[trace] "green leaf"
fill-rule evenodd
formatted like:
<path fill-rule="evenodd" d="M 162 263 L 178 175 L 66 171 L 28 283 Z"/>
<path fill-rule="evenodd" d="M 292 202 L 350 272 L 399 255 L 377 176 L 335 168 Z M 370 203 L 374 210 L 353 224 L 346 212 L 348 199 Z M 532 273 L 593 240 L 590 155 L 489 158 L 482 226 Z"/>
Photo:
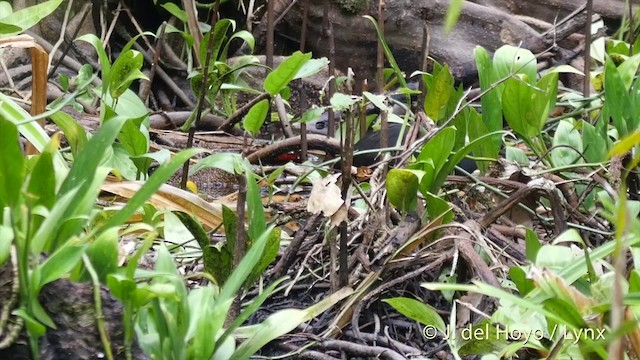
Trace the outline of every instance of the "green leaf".
<path fill-rule="evenodd" d="M 15 234 L 12 227 L 0 224 L 0 266 L 4 265 L 8 258 L 10 254 L 11 246 L 15 238 Z"/>
<path fill-rule="evenodd" d="M 80 244 L 75 241 L 70 241 L 55 251 L 40 265 L 38 267 L 41 273 L 41 278 L 38 284 L 38 289 L 41 289 L 44 285 L 61 278 L 72 270 L 79 262 L 86 248 L 86 244 Z"/>
<path fill-rule="evenodd" d="M 482 111 L 482 119 L 488 132 L 498 131 L 503 129 L 502 101 L 502 90 L 505 86 L 501 84 L 492 89 L 491 88 L 496 80 L 491 59 L 485 49 L 477 46 L 474 50 L 474 54 L 478 71 L 481 90 L 485 92 L 481 99 Z M 501 139 L 493 139 L 494 148 L 500 149 Z M 481 132 L 470 139 L 473 140 L 485 132 Z M 470 128 L 473 123 L 469 123 Z"/>
<path fill-rule="evenodd" d="M 113 228 L 107 230 L 100 234 L 96 240 L 88 246 L 86 253 L 91 262 L 91 264 L 95 270 L 101 283 L 106 284 L 108 274 L 109 275 L 115 273 L 118 268 L 119 247 L 118 236 L 118 228 Z M 88 274 L 84 274 L 82 280 L 87 281 L 89 278 Z"/>
<path fill-rule="evenodd" d="M 37 158 L 37 160 L 29 176 L 29 181 L 27 187 L 27 195 L 26 199 L 32 209 L 40 204 L 50 210 L 55 204 L 56 177 L 53 162 L 53 157 L 59 145 L 58 137 L 54 135 L 54 139 Z"/>
<path fill-rule="evenodd" d="M 443 334 L 447 334 L 447 328 L 442 318 L 433 307 L 420 301 L 414 299 L 401 297 L 392 298 L 383 300 L 399 312 L 412 320 L 417 321 L 424 325 L 434 327 Z"/>
<path fill-rule="evenodd" d="M 460 15 L 462 9 L 462 5 L 464 1 L 460 0 L 453 0 L 449 5 L 446 16 L 445 21 L 445 33 L 449 33 L 455 25 Z"/>
<path fill-rule="evenodd" d="M 316 304 L 304 310 L 294 309 L 288 309 L 279 311 L 271 315 L 262 323 L 253 327 L 254 331 L 250 338 L 245 341 L 241 344 L 233 355 L 233 360 L 243 360 L 248 359 L 260 349 L 272 340 L 291 331 L 303 322 L 311 320 L 353 292 L 351 289 L 344 289 L 335 293 Z"/>
<path fill-rule="evenodd" d="M 376 31 L 377 36 L 380 43 L 381 44 L 387 60 L 391 66 L 401 87 L 407 87 L 407 84 L 403 74 L 396 61 L 391 50 L 388 45 L 381 30 L 378 25 L 377 20 L 372 17 L 368 15 L 362 16 L 371 21 Z"/>
<path fill-rule="evenodd" d="M 454 220 L 454 215 L 452 211 L 451 206 L 448 202 L 441 198 L 430 193 L 426 193 L 426 205 L 429 217 L 430 220 L 434 220 L 439 217 L 444 215 L 442 222 L 443 225 L 449 223 Z"/>
<path fill-rule="evenodd" d="M 311 59 L 306 62 L 299 70 L 294 77 L 294 79 L 306 78 L 314 75 L 318 73 L 328 66 L 329 62 L 327 58 L 323 57 L 318 59 Z"/>
<path fill-rule="evenodd" d="M 258 133 L 264 122 L 269 112 L 270 108 L 270 100 L 264 99 L 256 104 L 250 109 L 243 122 L 244 128 L 248 131 L 255 137 Z"/>
<path fill-rule="evenodd" d="M 604 81 L 605 85 L 605 100 L 603 112 L 608 111 L 612 119 L 612 122 L 618 132 L 619 137 L 625 137 L 630 131 L 635 130 L 629 128 L 627 122 L 627 114 L 631 106 L 631 100 L 621 76 L 612 60 L 608 57 L 605 63 L 605 77 Z"/>
<path fill-rule="evenodd" d="M 504 45 L 495 51 L 493 58 L 493 69 L 496 79 L 501 79 L 513 74 L 524 74 L 524 81 L 530 84 L 534 84 L 537 77 L 537 62 L 534 54 L 529 50 L 510 45 Z"/>
<path fill-rule="evenodd" d="M 25 176 L 25 161 L 20 147 L 17 127 L 10 121 L 0 116 L 0 132 L 2 139 L 0 142 L 0 210 L 6 206 L 15 207 L 18 203 L 21 196 L 21 190 Z"/>
<path fill-rule="evenodd" d="M 232 153 L 215 153 L 204 158 L 198 161 L 195 165 L 191 167 L 189 175 L 192 175 L 203 169 L 211 168 L 215 168 L 223 170 L 231 174 L 239 173 L 243 167 L 244 159 L 240 154 Z"/>
<path fill-rule="evenodd" d="M 313 107 L 304 112 L 299 121 L 301 123 L 308 123 L 313 121 L 319 119 L 326 110 L 326 107 L 323 106 L 319 107 Z"/>
<path fill-rule="evenodd" d="M 127 90 L 128 90 L 132 82 L 139 79 L 148 79 L 140 70 L 142 67 L 144 60 L 142 53 L 134 50 L 129 50 L 120 54 L 112 66 L 109 81 L 106 85 L 109 89 L 109 93 L 113 99 L 117 99 Z"/>
<path fill-rule="evenodd" d="M 531 279 L 527 278 L 527 275 L 523 269 L 517 266 L 509 268 L 509 277 L 513 282 L 518 290 L 521 296 L 526 296 L 531 290 L 535 289 L 535 285 Z"/>
<path fill-rule="evenodd" d="M 46 330 L 45 326 L 44 326 L 27 313 L 24 308 L 20 308 L 13 311 L 12 314 L 20 317 L 25 320 L 25 325 L 29 334 L 36 337 L 36 338 L 40 337 L 45 334 Z"/>
<path fill-rule="evenodd" d="M 128 219 L 159 189 L 161 185 L 165 183 L 182 165 L 186 161 L 191 157 L 203 151 L 202 149 L 193 148 L 184 150 L 176 154 L 172 160 L 165 164 L 160 166 L 153 174 L 120 211 L 119 211 L 104 224 L 102 230 L 121 225 Z"/>
<path fill-rule="evenodd" d="M 244 282 L 259 261 L 269 238 L 274 227 L 272 224 L 263 233 L 259 238 L 255 240 L 245 256 L 241 261 L 227 280 L 221 291 L 218 299 L 222 302 L 226 302 L 234 297 L 240 287 Z"/>
<path fill-rule="evenodd" d="M 534 96 L 532 87 L 522 79 L 510 78 L 504 83 L 505 87 L 502 96 L 502 100 L 504 115 L 505 119 L 510 127 L 518 134 L 529 139 L 538 135 L 538 131 L 536 126 L 531 126 L 536 122 L 537 116 L 533 113 L 532 102 Z"/>
<path fill-rule="evenodd" d="M 426 94 L 424 106 L 426 114 L 437 123 L 438 123 L 445 119 L 448 102 L 454 91 L 454 79 L 449 70 L 448 66 L 446 65 L 435 77 L 433 83 Z"/>
<path fill-rule="evenodd" d="M 298 72 L 302 67 L 311 57 L 311 53 L 302 54 L 299 50 L 294 53 L 281 62 L 281 64 L 266 77 L 264 84 L 264 90 L 269 93 L 272 97 L 279 93 L 284 88 L 294 79 Z"/>
<path fill-rule="evenodd" d="M 241 30 L 234 33 L 229 39 L 226 43 L 220 58 L 221 61 L 226 61 L 229 54 L 229 47 L 231 43 L 234 39 L 240 39 L 245 42 L 251 51 L 253 52 L 255 45 L 255 40 L 253 36 L 250 32 L 245 30 Z"/>
<path fill-rule="evenodd" d="M 536 233 L 528 227 L 525 231 L 526 254 L 526 258 L 533 262 L 537 257 L 538 253 L 542 246 L 542 245 Z"/>
<path fill-rule="evenodd" d="M 53 114 L 50 118 L 63 132 L 70 146 L 74 159 L 83 150 L 88 141 L 86 132 L 82 126 L 73 118 L 65 112 L 60 111 Z"/>
<path fill-rule="evenodd" d="M 281 228 L 274 228 L 270 235 L 268 239 L 261 257 L 259 261 L 250 275 L 245 282 L 245 286 L 249 287 L 255 283 L 259 277 L 263 275 L 263 274 L 269 266 L 275 259 L 277 255 L 280 248 Z"/>
<path fill-rule="evenodd" d="M 223 61 L 225 60 L 219 57 L 224 54 L 220 54 L 220 50 L 225 42 L 229 28 L 235 29 L 235 22 L 229 19 L 224 18 L 219 20 L 216 24 L 213 36 L 213 43 L 211 59 L 211 65 L 216 61 Z M 199 55 L 203 66 L 206 59 L 209 43 L 210 33 L 207 31 L 200 44 Z M 215 67 L 210 67 L 210 71 L 214 71 Z"/>
<path fill-rule="evenodd" d="M 417 196 L 419 180 L 415 170 L 401 169 L 391 169 L 387 176 L 386 187 L 388 194 L 389 202 L 395 207 L 405 213 L 411 211 L 415 210 L 417 202 Z"/>
<path fill-rule="evenodd" d="M 104 45 L 100 39 L 95 35 L 90 33 L 81 36 L 76 39 L 76 41 L 83 41 L 87 42 L 92 45 L 96 50 L 98 55 L 98 59 L 100 63 L 100 69 L 102 73 L 103 93 L 105 93 L 110 82 L 109 78 L 111 71 L 111 65 L 107 54 L 104 48 Z"/>
<path fill-rule="evenodd" d="M 574 327 L 581 328 L 587 326 L 581 315 L 579 311 L 576 307 L 574 303 L 555 298 L 551 298 L 544 301 L 544 306 L 548 311 L 552 312 L 564 320 L 564 324 L 568 324 Z"/>
<path fill-rule="evenodd" d="M 581 155 L 583 152 L 583 148 L 582 137 L 575 127 L 573 122 L 568 120 L 561 120 L 558 125 L 554 135 L 553 142 L 554 149 L 551 150 L 551 161 L 554 166 L 560 167 L 583 162 Z"/>
<path fill-rule="evenodd" d="M 171 14 L 184 23 L 187 23 L 188 19 L 188 16 L 184 10 L 183 10 L 174 3 L 172 2 L 167 2 L 161 5 L 161 6 Z"/>
<path fill-rule="evenodd" d="M 247 185 L 247 213 L 249 221 L 248 228 L 248 235 L 251 240 L 257 239 L 264 231 L 266 227 L 266 222 L 260 189 L 257 182 L 258 180 L 255 174 L 248 172 L 245 174 Z"/>
<path fill-rule="evenodd" d="M 62 0 L 50 0 L 15 11 L 11 16 L 0 19 L 1 22 L 8 25 L 12 25 L 23 30 L 27 30 L 35 25 L 54 11 L 62 2 Z"/>
<path fill-rule="evenodd" d="M 351 96 L 341 93 L 335 93 L 330 100 L 330 103 L 334 111 L 340 111 L 349 108 L 358 101 Z"/>
<path fill-rule="evenodd" d="M 529 125 L 534 128 L 536 133 L 540 133 L 545 125 L 551 110 L 555 107 L 558 87 L 557 85 L 558 79 L 558 73 L 552 72 L 547 74 L 538 81 L 536 85 L 536 89 L 533 89 L 532 93 L 533 97 L 532 110 L 537 115 L 537 119 L 534 115 L 531 123 Z"/>

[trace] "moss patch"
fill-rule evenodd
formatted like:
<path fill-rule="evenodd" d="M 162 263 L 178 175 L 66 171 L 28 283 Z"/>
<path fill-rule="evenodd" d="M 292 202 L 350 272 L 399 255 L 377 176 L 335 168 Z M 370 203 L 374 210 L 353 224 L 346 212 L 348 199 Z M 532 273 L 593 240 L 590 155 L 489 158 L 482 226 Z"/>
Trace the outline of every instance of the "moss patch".
<path fill-rule="evenodd" d="M 369 8 L 369 0 L 335 0 L 336 4 L 340 6 L 343 12 L 350 14 L 358 14 L 362 13 Z"/>

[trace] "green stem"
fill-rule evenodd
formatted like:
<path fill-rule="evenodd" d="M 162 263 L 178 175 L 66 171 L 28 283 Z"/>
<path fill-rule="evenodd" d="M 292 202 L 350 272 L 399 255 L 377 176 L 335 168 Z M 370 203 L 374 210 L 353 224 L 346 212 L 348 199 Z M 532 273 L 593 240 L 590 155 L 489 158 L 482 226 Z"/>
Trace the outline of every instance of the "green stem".
<path fill-rule="evenodd" d="M 105 353 L 106 358 L 109 360 L 113 360 L 113 356 L 110 343 L 109 338 L 104 321 L 104 316 L 102 312 L 101 295 L 101 288 L 98 276 L 90 261 L 89 257 L 85 253 L 82 257 L 86 268 L 91 277 L 94 289 L 94 303 L 95 301 L 96 322 Z"/>

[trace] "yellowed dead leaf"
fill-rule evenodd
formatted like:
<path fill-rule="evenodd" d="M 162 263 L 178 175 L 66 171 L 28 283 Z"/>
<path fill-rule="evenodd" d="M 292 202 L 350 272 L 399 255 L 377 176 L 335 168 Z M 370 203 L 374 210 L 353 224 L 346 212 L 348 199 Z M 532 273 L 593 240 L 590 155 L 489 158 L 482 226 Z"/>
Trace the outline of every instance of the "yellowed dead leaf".
<path fill-rule="evenodd" d="M 212 229 L 218 227 L 222 222 L 222 204 L 235 210 L 235 203 L 227 200 L 223 198 L 217 199 L 213 202 L 207 202 L 194 194 L 169 185 L 164 184 L 160 188 L 147 202 L 159 209 L 182 211 L 190 214 L 198 218 L 207 228 Z M 102 184 L 101 190 L 111 193 L 126 199 L 130 199 L 144 184 L 144 182 L 138 181 L 129 181 L 125 182 L 114 182 Z"/>

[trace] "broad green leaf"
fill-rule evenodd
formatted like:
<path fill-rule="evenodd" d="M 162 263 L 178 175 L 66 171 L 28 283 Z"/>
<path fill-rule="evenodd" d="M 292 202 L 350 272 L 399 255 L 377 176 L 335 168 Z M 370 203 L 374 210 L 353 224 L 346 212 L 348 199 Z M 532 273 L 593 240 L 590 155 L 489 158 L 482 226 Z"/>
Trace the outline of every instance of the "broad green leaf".
<path fill-rule="evenodd" d="M 7 35 L 14 34 L 18 33 L 22 31 L 22 28 L 18 26 L 9 24 L 2 22 L 5 20 L 1 18 L 0 19 L 0 35 Z"/>
<path fill-rule="evenodd" d="M 434 195 L 430 193 L 426 193 L 426 206 L 430 221 L 442 216 L 442 224 L 450 223 L 454 219 L 454 215 L 451 210 L 451 205 L 445 200 L 440 197 Z"/>
<path fill-rule="evenodd" d="M 294 79 L 306 78 L 314 75 L 321 71 L 328 66 L 329 62 L 327 58 L 323 57 L 318 59 L 310 59 L 302 66 L 294 77 Z"/>
<path fill-rule="evenodd" d="M 414 211 L 417 203 L 417 196 L 419 181 L 418 177 L 414 171 L 406 169 L 391 169 L 387 176 L 386 187 L 388 194 L 389 202 L 395 207 L 403 212 Z"/>
<path fill-rule="evenodd" d="M 62 184 L 58 193 L 59 198 L 63 196 L 73 188 L 78 188 L 79 192 L 78 196 L 84 196 L 94 178 L 99 163 L 107 149 L 111 147 L 126 119 L 123 117 L 116 117 L 102 125 L 87 144 L 85 151 L 82 151 L 75 160 L 73 165 L 68 175 Z"/>
<path fill-rule="evenodd" d="M 103 90 L 102 88 L 103 93 L 106 93 L 107 87 L 110 82 L 109 76 L 110 76 L 111 65 L 107 54 L 105 50 L 104 45 L 100 39 L 95 35 L 90 33 L 81 36 L 76 39 L 76 41 L 83 41 L 87 42 L 92 45 L 96 50 L 98 55 L 98 59 L 100 63 L 100 69 L 102 74 Z"/>
<path fill-rule="evenodd" d="M 134 50 L 129 50 L 120 54 L 112 66 L 108 85 L 110 94 L 113 99 L 117 99 L 128 89 L 134 80 L 145 79 L 149 79 L 140 70 L 142 67 L 144 60 L 142 53 Z"/>
<path fill-rule="evenodd" d="M 342 93 L 336 92 L 329 101 L 334 111 L 340 111 L 349 108 L 357 102 L 357 100 L 350 96 Z"/>
<path fill-rule="evenodd" d="M 527 278 L 527 275 L 521 267 L 515 266 L 509 269 L 509 277 L 514 284 L 515 284 L 518 291 L 521 296 L 526 296 L 531 290 L 535 289 L 535 285 L 531 279 Z"/>
<path fill-rule="evenodd" d="M 211 65 L 216 61 L 225 61 L 226 57 L 226 54 L 220 54 L 220 51 L 223 47 L 230 27 L 233 32 L 235 29 L 235 21 L 225 18 L 224 18 L 217 21 L 213 35 L 213 41 L 214 41 L 211 54 Z M 205 62 L 209 45 L 210 32 L 208 32 L 203 38 L 200 44 L 199 54 L 203 67 Z M 212 66 L 210 70 L 215 69 Z"/>
<path fill-rule="evenodd" d="M 50 0 L 15 11 L 11 15 L 0 20 L 2 23 L 18 27 L 23 30 L 29 29 L 53 12 L 62 2 L 62 0 Z"/>
<path fill-rule="evenodd" d="M 495 51 L 493 58 L 493 69 L 496 79 L 501 79 L 514 74 L 524 74 L 523 80 L 529 84 L 533 84 L 536 82 L 537 74 L 537 62 L 535 57 L 531 51 L 510 45 L 504 45 Z"/>
<path fill-rule="evenodd" d="M 587 162 L 592 163 L 598 163 L 606 160 L 608 147 L 607 141 L 603 139 L 599 132 L 597 132 L 596 128 L 588 122 L 582 120 L 582 141 L 584 145 L 584 152 L 583 154 Z"/>
<path fill-rule="evenodd" d="M 255 137 L 258 133 L 264 122 L 269 112 L 270 108 L 270 100 L 264 99 L 257 103 L 250 109 L 243 122 L 244 128 L 248 131 Z"/>
<path fill-rule="evenodd" d="M 313 121 L 319 119 L 326 110 L 326 107 L 323 106 L 319 107 L 313 107 L 304 112 L 300 119 L 300 123 L 308 123 Z"/>
<path fill-rule="evenodd" d="M 533 88 L 522 79 L 510 78 L 504 83 L 505 87 L 502 96 L 503 111 L 505 119 L 510 127 L 518 134 L 529 139 L 533 138 L 539 134 L 537 127 L 537 115 L 533 111 L 532 101 L 534 100 Z"/>
<path fill-rule="evenodd" d="M 640 65 L 640 54 L 636 54 L 626 59 L 623 63 L 618 66 L 618 72 L 620 75 L 622 82 L 624 83 L 625 89 L 629 90 L 634 80 L 637 72 Z"/>
<path fill-rule="evenodd" d="M 201 288 L 197 288 L 190 291 L 188 298 L 189 308 L 191 312 L 189 318 L 189 329 L 184 339 L 190 341 L 190 345 L 187 350 L 189 356 L 193 359 L 211 359 L 218 341 L 212 341 L 217 333 L 220 329 L 215 328 L 210 320 L 213 315 L 213 305 L 215 301 L 215 294 L 212 286 Z"/>
<path fill-rule="evenodd" d="M 383 95 L 376 95 L 366 91 L 363 91 L 363 96 L 368 100 L 375 106 L 382 111 L 390 111 L 390 108 L 384 102 L 385 96 Z M 341 109 L 336 109 L 334 106 L 334 109 L 339 110 Z"/>
<path fill-rule="evenodd" d="M 545 125 L 550 112 L 555 107 L 558 87 L 557 88 L 558 74 L 554 72 L 547 74 L 538 81 L 536 86 L 537 88 L 532 91 L 533 98 L 532 111 L 538 115 L 531 120 L 534 121 L 528 125 L 535 128 L 536 133 L 540 133 Z"/>
<path fill-rule="evenodd" d="M 255 40 L 252 34 L 248 31 L 244 30 L 241 30 L 234 33 L 229 39 L 226 43 L 220 58 L 221 61 L 226 61 L 229 54 L 229 49 L 230 45 L 233 40 L 239 39 L 245 42 L 251 51 L 253 52 L 255 45 Z"/>
<path fill-rule="evenodd" d="M 414 299 L 402 297 L 393 298 L 382 300 L 390 305 L 396 310 L 405 316 L 412 320 L 419 322 L 424 325 L 435 327 L 442 334 L 446 334 L 447 330 L 446 326 L 442 318 L 433 307 L 420 301 Z"/>
<path fill-rule="evenodd" d="M 553 142 L 554 149 L 551 150 L 551 159 L 554 166 L 560 167 L 582 162 L 581 154 L 583 153 L 583 147 L 582 138 L 574 125 L 574 122 L 567 120 L 561 120 L 558 125 L 554 135 Z"/>
<path fill-rule="evenodd" d="M 195 165 L 191 167 L 189 175 L 192 175 L 196 173 L 201 170 L 209 168 L 217 168 L 225 171 L 231 174 L 234 174 L 243 167 L 241 164 L 245 161 L 240 154 L 230 153 L 216 153 L 211 155 L 210 155 L 205 158 L 198 161 Z"/>
<path fill-rule="evenodd" d="M 302 67 L 311 57 L 311 53 L 302 54 L 299 50 L 294 53 L 281 62 L 281 64 L 266 77 L 264 84 L 264 90 L 272 96 L 275 96 L 293 80 L 298 72 Z"/>
<path fill-rule="evenodd" d="M 426 114 L 437 123 L 443 121 L 446 114 L 447 106 L 454 90 L 454 79 L 449 70 L 448 66 L 445 66 L 435 77 L 431 86 L 427 92 L 424 105 Z"/>
<path fill-rule="evenodd" d="M 118 236 L 118 228 L 112 228 L 105 231 L 98 236 L 96 240 L 87 247 L 86 253 L 102 284 L 106 284 L 108 275 L 115 273 L 118 268 L 119 247 Z M 89 279 L 88 274 L 84 274 L 87 276 L 83 278 L 85 281 Z"/>

